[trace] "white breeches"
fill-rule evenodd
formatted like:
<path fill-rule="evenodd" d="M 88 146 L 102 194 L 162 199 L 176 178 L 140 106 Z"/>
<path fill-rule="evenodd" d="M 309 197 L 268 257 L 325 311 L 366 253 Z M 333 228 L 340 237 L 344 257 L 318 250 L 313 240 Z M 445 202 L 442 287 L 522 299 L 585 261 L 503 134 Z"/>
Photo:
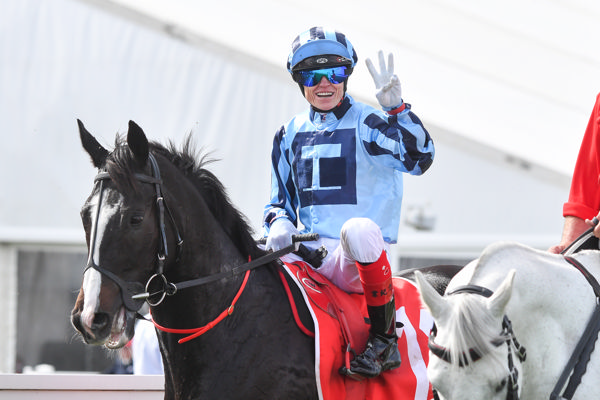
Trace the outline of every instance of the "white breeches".
<path fill-rule="evenodd" d="M 355 262 L 366 264 L 377 261 L 384 250 L 389 254 L 389 244 L 384 242 L 379 226 L 367 218 L 352 218 L 343 225 L 340 235 L 341 239 L 322 238 L 318 242 L 305 243 L 311 250 L 324 245 L 330 251 L 317 271 L 341 289 L 349 293 L 363 293 L 362 287 Z M 283 257 L 283 261 L 295 261 L 300 258 L 292 254 Z"/>

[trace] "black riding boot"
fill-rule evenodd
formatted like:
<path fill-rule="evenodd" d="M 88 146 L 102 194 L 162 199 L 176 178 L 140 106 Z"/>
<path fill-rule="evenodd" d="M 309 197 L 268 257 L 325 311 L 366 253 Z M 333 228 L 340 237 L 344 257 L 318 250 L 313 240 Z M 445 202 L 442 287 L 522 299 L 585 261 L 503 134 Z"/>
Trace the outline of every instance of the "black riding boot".
<path fill-rule="evenodd" d="M 364 352 L 351 361 L 351 372 L 370 378 L 378 376 L 382 372 L 399 367 L 401 363 L 401 360 L 397 344 L 397 340 L 395 315 L 396 311 L 394 298 L 392 297 L 391 301 L 382 306 L 368 306 L 368 312 L 371 323 L 370 334 Z"/>

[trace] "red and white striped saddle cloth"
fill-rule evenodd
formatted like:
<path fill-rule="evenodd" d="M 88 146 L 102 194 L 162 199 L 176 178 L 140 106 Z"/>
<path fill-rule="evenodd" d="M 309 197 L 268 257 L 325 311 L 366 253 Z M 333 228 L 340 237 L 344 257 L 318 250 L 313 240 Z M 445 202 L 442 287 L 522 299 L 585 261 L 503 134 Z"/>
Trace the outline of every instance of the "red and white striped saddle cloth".
<path fill-rule="evenodd" d="M 353 357 L 353 353 L 360 354 L 364 349 L 369 332 L 367 307 L 362 294 L 348 294 L 339 289 L 319 273 L 312 270 L 308 264 L 301 262 L 284 263 L 284 269 L 295 284 L 299 288 L 312 316 L 314 327 L 317 384 L 320 399 L 327 400 L 382 399 L 409 400 L 428 400 L 433 398 L 431 387 L 426 375 L 426 368 L 428 361 L 428 336 L 433 324 L 432 318 L 421 302 L 418 291 L 414 283 L 402 278 L 394 277 L 397 326 L 404 325 L 396 330 L 399 336 L 398 345 L 402 362 L 399 368 L 385 372 L 375 378 L 358 381 L 339 374 L 339 368 L 344 365 L 349 366 L 349 362 Z M 300 321 L 299 325 L 307 334 L 311 333 Z M 292 308 L 296 311 L 296 307 L 292 302 Z"/>

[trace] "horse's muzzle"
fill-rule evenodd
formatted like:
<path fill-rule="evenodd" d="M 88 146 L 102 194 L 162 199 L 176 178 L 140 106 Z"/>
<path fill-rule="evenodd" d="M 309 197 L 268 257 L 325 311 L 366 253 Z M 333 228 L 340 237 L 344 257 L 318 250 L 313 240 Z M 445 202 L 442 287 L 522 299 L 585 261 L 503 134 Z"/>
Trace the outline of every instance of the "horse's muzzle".
<path fill-rule="evenodd" d="M 95 312 L 92 316 L 82 317 L 82 311 L 75 306 L 71 314 L 71 322 L 73 326 L 80 334 L 85 343 L 91 345 L 104 345 L 105 347 L 113 349 L 123 347 L 133 337 L 135 320 L 135 313 L 127 312 L 124 308 L 120 308 L 118 312 L 113 314 L 105 312 Z"/>

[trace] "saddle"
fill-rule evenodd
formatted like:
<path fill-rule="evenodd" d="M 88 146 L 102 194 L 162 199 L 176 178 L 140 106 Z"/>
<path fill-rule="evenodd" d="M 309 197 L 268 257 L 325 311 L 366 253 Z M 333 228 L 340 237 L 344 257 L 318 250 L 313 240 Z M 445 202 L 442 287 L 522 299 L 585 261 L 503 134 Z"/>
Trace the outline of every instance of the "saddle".
<path fill-rule="evenodd" d="M 369 335 L 369 321 L 366 303 L 362 294 L 349 294 L 341 290 L 304 262 L 282 263 L 280 274 L 299 328 L 306 334 L 315 338 L 315 368 L 320 398 L 325 400 L 342 399 L 354 400 L 375 399 L 425 400 L 433 398 L 432 391 L 426 375 L 426 368 L 428 361 L 428 337 L 434 321 L 422 304 L 416 286 L 411 282 L 402 278 L 393 278 L 396 302 L 398 343 L 402 363 L 399 368 L 385 372 L 375 378 L 358 381 L 339 374 L 338 369 L 343 366 L 349 367 L 352 358 L 363 351 Z"/>

